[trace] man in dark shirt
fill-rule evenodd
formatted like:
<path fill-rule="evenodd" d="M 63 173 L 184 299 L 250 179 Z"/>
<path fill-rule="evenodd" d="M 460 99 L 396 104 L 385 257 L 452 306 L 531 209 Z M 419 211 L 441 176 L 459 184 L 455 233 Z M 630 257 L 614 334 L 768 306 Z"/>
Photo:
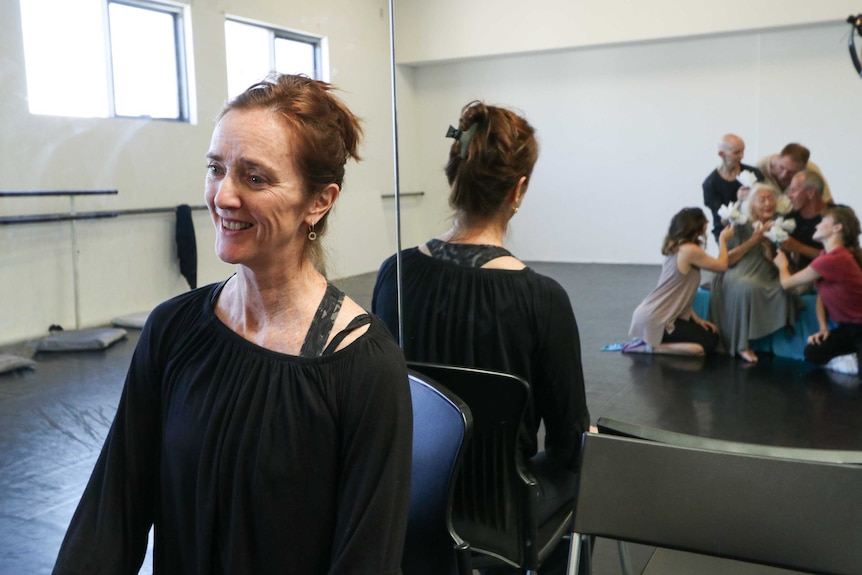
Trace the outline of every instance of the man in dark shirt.
<path fill-rule="evenodd" d="M 752 173 L 757 181 L 763 181 L 763 176 L 757 168 L 741 163 L 745 148 L 744 140 L 735 134 L 726 134 L 721 139 L 718 146 L 718 154 L 721 159 L 719 166 L 709 174 L 702 184 L 704 205 L 708 207 L 712 214 L 713 227 L 712 231 L 717 243 L 720 232 L 724 226 L 718 213 L 719 207 L 745 198 L 739 197 L 739 190 L 745 187 L 742 181 L 738 180 L 743 172 L 747 171 Z"/>
<path fill-rule="evenodd" d="M 820 252 L 823 248 L 821 243 L 813 239 L 815 229 L 822 219 L 822 213 L 829 206 L 823 197 L 824 189 L 824 179 L 817 173 L 808 169 L 798 172 L 792 179 L 787 194 L 793 206 L 792 212 L 786 216 L 787 221 L 791 219 L 796 220 L 796 227 L 788 239 L 781 244 L 782 249 L 789 254 L 791 274 L 807 266 Z"/>

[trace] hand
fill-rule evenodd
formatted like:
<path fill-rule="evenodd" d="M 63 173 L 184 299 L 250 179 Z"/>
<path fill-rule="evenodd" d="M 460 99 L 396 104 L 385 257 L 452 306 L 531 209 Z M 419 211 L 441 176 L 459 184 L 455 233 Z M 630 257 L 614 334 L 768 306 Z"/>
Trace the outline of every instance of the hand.
<path fill-rule="evenodd" d="M 764 234 L 771 229 L 772 225 L 772 220 L 765 222 L 758 222 L 753 226 L 752 239 L 754 242 L 758 242 L 764 240 Z"/>
<path fill-rule="evenodd" d="M 734 233 L 734 228 L 730 225 L 726 225 L 721 231 L 719 235 L 719 242 L 724 241 L 725 243 L 733 237 Z"/>
<path fill-rule="evenodd" d="M 816 333 L 809 336 L 808 339 L 808 344 L 813 345 L 819 345 L 823 343 L 827 339 L 829 335 L 829 329 L 822 329 Z"/>
<path fill-rule="evenodd" d="M 774 258 L 773 257 L 773 262 L 777 268 L 781 269 L 785 269 L 789 265 L 788 260 L 785 254 L 782 250 L 778 250 Z"/>
<path fill-rule="evenodd" d="M 792 237 L 788 237 L 785 241 L 780 244 L 782 249 L 788 252 L 795 253 L 799 251 L 799 247 L 802 243 Z"/>
<path fill-rule="evenodd" d="M 711 331 L 718 334 L 718 329 L 716 325 L 709 321 L 696 317 L 698 318 L 694 318 L 695 323 L 696 323 L 700 326 L 708 331 Z"/>

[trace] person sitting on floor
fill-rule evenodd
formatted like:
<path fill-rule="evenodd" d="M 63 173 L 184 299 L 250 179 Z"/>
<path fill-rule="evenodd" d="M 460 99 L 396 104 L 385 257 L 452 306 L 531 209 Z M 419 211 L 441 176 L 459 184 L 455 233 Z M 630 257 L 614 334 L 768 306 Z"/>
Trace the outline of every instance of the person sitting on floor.
<path fill-rule="evenodd" d="M 662 247 L 662 253 L 665 257 L 658 285 L 634 311 L 629 334 L 637 339 L 623 348 L 622 352 L 637 352 L 688 355 L 704 355 L 713 352 L 719 342 L 716 325 L 697 316 L 693 308 L 694 298 L 701 279 L 701 269 L 716 272 L 725 272 L 728 264 L 727 240 L 733 236 L 733 227 L 728 225 L 722 229 L 718 237 L 719 255 L 716 259 L 705 252 L 703 245 L 709 223 L 701 208 L 685 208 L 673 216 Z"/>
<path fill-rule="evenodd" d="M 718 326 L 724 350 L 731 354 L 737 354 L 749 362 L 756 362 L 758 358 L 751 348 L 751 341 L 768 335 L 783 327 L 793 328 L 799 304 L 798 296 L 792 297 L 781 288 L 777 271 L 772 263 L 775 247 L 765 234 L 772 228 L 779 191 L 770 185 L 759 183 L 754 186 L 746 204 L 750 221 L 735 224 L 734 236 L 728 243 L 728 270 L 714 276 L 711 287 L 709 319 Z"/>
<path fill-rule="evenodd" d="M 785 218 L 795 220 L 795 228 L 781 245 L 782 250 L 789 254 L 790 272 L 794 273 L 808 266 L 814 258 L 818 256 L 824 246 L 814 238 L 817 226 L 821 221 L 823 213 L 829 205 L 823 200 L 824 181 L 817 173 L 807 169 L 799 172 L 793 177 L 787 195 L 792 204 L 793 210 Z"/>
<path fill-rule="evenodd" d="M 806 361 L 831 366 L 832 360 L 856 353 L 855 368 L 846 369 L 846 362 L 854 363 L 851 357 L 835 366 L 840 371 L 858 371 L 858 361 L 862 356 L 862 250 L 859 243 L 860 225 L 858 218 L 850 207 L 837 205 L 827 208 L 813 236 L 824 245 L 824 250 L 805 268 L 794 274 L 790 273 L 788 259 L 782 251 L 775 255 L 774 262 L 779 271 L 781 287 L 788 289 L 812 283 L 817 287 L 817 312 L 819 331 L 809 336 L 804 352 Z M 838 324 L 834 329 L 829 329 L 829 318 Z"/>

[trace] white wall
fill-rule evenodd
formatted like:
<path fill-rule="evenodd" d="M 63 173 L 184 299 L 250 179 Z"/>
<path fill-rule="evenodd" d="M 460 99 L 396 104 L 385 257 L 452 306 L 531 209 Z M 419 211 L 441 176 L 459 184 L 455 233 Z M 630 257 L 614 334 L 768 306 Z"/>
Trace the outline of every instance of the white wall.
<path fill-rule="evenodd" d="M 862 191 L 857 184 L 858 148 L 854 143 L 862 124 L 862 81 L 852 68 L 846 46 L 849 24 L 824 24 L 759 32 L 747 32 L 451 62 L 414 67 L 411 86 L 416 127 L 408 163 L 419 176 L 419 185 L 429 193 L 419 208 L 404 217 L 438 231 L 445 229 L 447 189 L 442 171 L 450 141 L 443 137 L 447 124 L 456 122 L 461 106 L 474 98 L 519 109 L 536 126 L 542 150 L 525 203 L 510 227 L 510 244 L 516 254 L 527 260 L 623 263 L 659 263 L 659 249 L 671 215 L 686 205 L 702 206 L 701 180 L 717 165 L 716 144 L 722 134 L 732 130 L 747 141 L 746 161 L 753 162 L 795 140 L 809 147 L 832 187 L 836 200 L 862 209 Z"/>
<path fill-rule="evenodd" d="M 396 0 L 397 50 L 399 62 L 408 64 L 562 49 L 774 28 L 824 22 L 840 22 L 860 9 L 859 3 L 854 0 L 724 0 L 720 2 L 682 2 L 678 0 L 535 0 L 531 2 L 520 0 L 471 0 L 467 2 L 456 0 Z"/>
<path fill-rule="evenodd" d="M 203 205 L 204 159 L 213 125 L 212 121 L 226 97 L 223 30 L 224 14 L 240 16 L 329 37 L 331 79 L 353 111 L 365 120 L 364 163 L 349 166 L 344 191 L 336 207 L 327 240 L 330 275 L 336 277 L 370 271 L 392 250 L 388 233 L 391 224 L 381 194 L 393 192 L 388 10 L 386 0 L 343 0 L 278 2 L 270 0 L 203 0 L 190 2 L 193 38 L 197 123 L 189 124 L 118 119 L 77 119 L 30 115 L 27 108 L 25 75 L 18 0 L 0 1 L 0 168 L 0 190 L 91 189 L 118 189 L 119 195 L 77 199 L 75 209 L 81 211 L 174 206 L 181 203 Z M 189 288 L 180 275 L 173 242 L 173 216 L 149 215 L 77 223 L 81 327 L 103 324 L 118 315 L 150 309 L 159 302 Z M 44 335 L 50 323 L 75 328 L 72 270 L 71 223 L 0 226 L 0 344 Z M 225 278 L 232 270 L 213 255 L 213 229 L 205 212 L 195 212 L 199 265 L 199 285 Z M 0 198 L 0 216 L 69 211 L 69 200 Z"/>

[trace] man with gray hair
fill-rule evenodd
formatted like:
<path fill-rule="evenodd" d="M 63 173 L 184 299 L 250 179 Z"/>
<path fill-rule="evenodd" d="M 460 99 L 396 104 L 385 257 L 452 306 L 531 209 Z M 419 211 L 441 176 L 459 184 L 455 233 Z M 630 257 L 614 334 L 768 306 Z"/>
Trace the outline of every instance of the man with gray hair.
<path fill-rule="evenodd" d="M 781 248 L 788 253 L 792 273 L 806 267 L 814 258 L 818 256 L 823 247 L 821 243 L 813 239 L 815 229 L 822 219 L 822 214 L 829 204 L 824 198 L 825 181 L 816 171 L 806 169 L 796 173 L 793 177 L 787 191 L 787 195 L 792 204 L 792 211 L 784 218 L 788 220 L 792 219 L 796 221 L 796 226 L 788 239 L 781 244 Z"/>

